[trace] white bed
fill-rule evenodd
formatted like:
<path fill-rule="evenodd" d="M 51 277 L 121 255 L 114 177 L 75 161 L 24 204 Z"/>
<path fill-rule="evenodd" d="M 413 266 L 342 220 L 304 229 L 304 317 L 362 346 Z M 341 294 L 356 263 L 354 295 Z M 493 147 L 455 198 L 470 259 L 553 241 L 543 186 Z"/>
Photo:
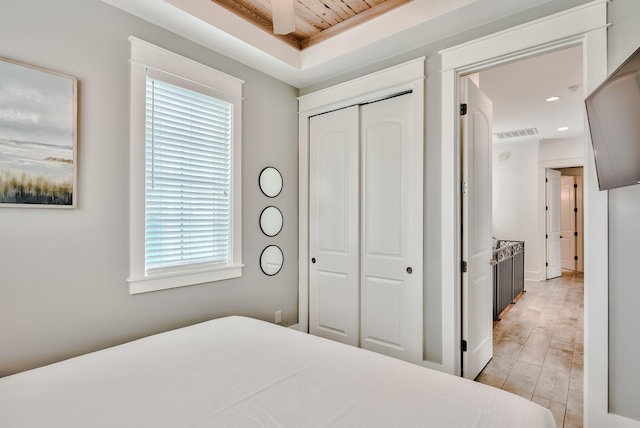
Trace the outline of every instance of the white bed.
<path fill-rule="evenodd" d="M 0 427 L 92 427 L 321 427 L 509 427 L 556 427 L 551 413 L 537 404 L 501 390 L 360 349 L 340 344 L 260 321 L 242 317 L 227 317 L 148 337 L 129 343 L 0 379 Z"/>

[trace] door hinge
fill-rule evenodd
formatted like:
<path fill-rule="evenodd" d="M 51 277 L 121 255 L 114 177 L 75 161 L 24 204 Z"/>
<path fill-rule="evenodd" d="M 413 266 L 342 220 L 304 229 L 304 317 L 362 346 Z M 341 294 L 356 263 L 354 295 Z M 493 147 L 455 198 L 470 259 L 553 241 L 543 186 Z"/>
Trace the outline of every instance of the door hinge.
<path fill-rule="evenodd" d="M 578 260 L 578 256 L 574 256 L 574 260 L 577 261 Z"/>
<path fill-rule="evenodd" d="M 545 182 L 548 182 L 548 178 L 545 178 Z"/>
<path fill-rule="evenodd" d="M 576 188 L 579 186 L 576 184 L 574 184 L 573 187 Z"/>
<path fill-rule="evenodd" d="M 468 189 L 468 187 L 466 182 L 461 182 L 461 194 L 466 194 Z"/>
<path fill-rule="evenodd" d="M 574 208 L 574 212 L 577 213 L 578 212 L 578 208 L 576 208 L 578 207 Z"/>
<path fill-rule="evenodd" d="M 545 209 L 547 212 L 549 210 L 548 206 L 546 206 Z"/>
<path fill-rule="evenodd" d="M 460 115 L 463 116 L 467 114 L 467 105 L 466 103 L 462 103 L 461 105 L 460 103 Z"/>
<path fill-rule="evenodd" d="M 545 237 L 545 239 L 548 239 L 548 234 L 546 234 Z"/>
<path fill-rule="evenodd" d="M 463 273 L 466 273 L 468 268 L 468 265 L 466 261 L 462 261 L 461 265 L 461 269 Z"/>
<path fill-rule="evenodd" d="M 578 232 L 574 232 L 574 236 L 577 237 L 578 236 Z"/>
<path fill-rule="evenodd" d="M 467 352 L 467 342 L 466 340 L 462 340 L 461 344 L 462 352 Z"/>
<path fill-rule="evenodd" d="M 549 266 L 548 262 L 544 264 L 546 265 L 544 266 L 548 267 Z"/>

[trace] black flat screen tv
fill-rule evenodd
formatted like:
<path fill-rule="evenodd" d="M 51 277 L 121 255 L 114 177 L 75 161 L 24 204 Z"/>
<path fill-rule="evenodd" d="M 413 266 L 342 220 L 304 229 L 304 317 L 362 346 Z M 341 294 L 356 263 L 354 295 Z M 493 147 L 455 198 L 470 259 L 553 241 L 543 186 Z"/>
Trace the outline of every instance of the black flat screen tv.
<path fill-rule="evenodd" d="M 632 185 L 640 184 L 640 47 L 597 88 L 585 99 L 587 113 L 600 191 Z"/>

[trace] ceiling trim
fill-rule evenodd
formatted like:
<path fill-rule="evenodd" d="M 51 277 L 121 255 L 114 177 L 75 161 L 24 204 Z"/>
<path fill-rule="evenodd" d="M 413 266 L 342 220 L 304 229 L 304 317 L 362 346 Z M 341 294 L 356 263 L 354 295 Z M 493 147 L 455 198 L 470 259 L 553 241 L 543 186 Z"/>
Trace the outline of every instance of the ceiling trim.
<path fill-rule="evenodd" d="M 388 12 L 320 41 L 300 50 L 271 35 L 232 12 L 210 0 L 101 0 L 106 3 L 177 34 L 210 49 L 298 88 L 303 88 L 427 45 L 462 32 L 552 1 L 548 0 L 414 0 L 399 6 Z"/>

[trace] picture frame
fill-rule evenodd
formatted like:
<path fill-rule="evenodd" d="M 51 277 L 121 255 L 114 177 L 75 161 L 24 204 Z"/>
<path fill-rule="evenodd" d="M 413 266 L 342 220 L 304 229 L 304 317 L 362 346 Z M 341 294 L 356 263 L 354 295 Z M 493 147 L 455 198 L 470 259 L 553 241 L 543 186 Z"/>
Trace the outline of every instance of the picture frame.
<path fill-rule="evenodd" d="M 77 90 L 78 82 L 75 77 L 27 64 L 0 56 L 0 207 L 45 208 L 77 208 Z"/>

